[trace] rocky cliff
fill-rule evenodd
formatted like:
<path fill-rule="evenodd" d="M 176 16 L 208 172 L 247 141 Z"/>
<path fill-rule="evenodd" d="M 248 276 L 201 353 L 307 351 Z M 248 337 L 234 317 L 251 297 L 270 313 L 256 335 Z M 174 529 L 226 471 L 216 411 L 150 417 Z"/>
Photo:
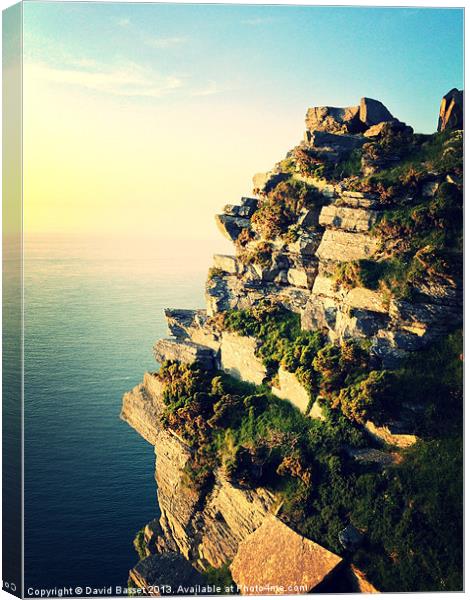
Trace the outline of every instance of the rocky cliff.
<path fill-rule="evenodd" d="M 215 219 L 220 230 L 234 245 L 234 255 L 216 255 L 207 279 L 205 310 L 167 309 L 166 316 L 171 337 L 155 343 L 155 360 L 163 366 L 124 396 L 121 416 L 155 447 L 160 521 L 147 526 L 143 535 L 143 553 L 150 556 L 178 553 L 201 572 L 220 572 L 237 557 L 232 575 L 241 579 L 239 547 L 273 513 L 295 530 L 349 558 L 357 551 L 366 570 L 371 560 L 392 551 L 373 541 L 375 523 L 358 508 L 365 492 L 351 491 L 365 469 L 375 478 L 378 468 L 387 470 L 382 481 L 406 459 L 401 449 L 413 447 L 420 437 L 429 444 L 440 437 L 435 420 L 443 409 L 439 400 L 430 403 L 412 388 L 410 373 L 426 373 L 420 362 L 434 347 L 462 325 L 461 233 L 462 169 L 461 95 L 454 89 L 443 98 L 437 135 L 418 135 L 377 100 L 363 98 L 357 106 L 308 108 L 304 140 L 270 171 L 253 177 L 254 196 L 226 206 Z M 367 540 L 360 549 L 340 536 L 348 527 Z M 140 586 L 145 568 L 131 570 L 131 579 Z M 340 480 L 345 487 L 339 499 L 328 496 Z M 385 576 L 375 574 L 375 583 L 387 587 Z M 366 581 L 361 589 L 375 589 Z"/>

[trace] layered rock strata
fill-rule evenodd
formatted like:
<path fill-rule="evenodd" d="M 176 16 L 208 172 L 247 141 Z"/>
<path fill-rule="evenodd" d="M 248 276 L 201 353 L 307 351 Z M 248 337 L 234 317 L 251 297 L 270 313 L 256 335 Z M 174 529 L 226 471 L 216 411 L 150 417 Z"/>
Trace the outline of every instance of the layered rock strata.
<path fill-rule="evenodd" d="M 124 395 L 121 417 L 155 447 L 156 461 L 155 474 L 158 492 L 158 500 L 161 513 L 158 529 L 153 525 L 147 537 L 149 553 L 176 552 L 200 568 L 210 566 L 219 567 L 232 560 L 237 550 L 239 542 L 261 525 L 266 515 L 275 509 L 278 503 L 275 496 L 263 488 L 245 489 L 236 487 L 226 480 L 221 472 L 215 473 L 215 484 L 208 495 L 190 488 L 186 482 L 185 469 L 193 450 L 170 429 L 163 429 L 159 419 L 165 408 L 158 376 L 146 372 L 143 383 Z"/>
<path fill-rule="evenodd" d="M 254 197 L 241 199 L 240 204 L 227 204 L 216 218 L 218 228 L 234 245 L 233 255 L 215 255 L 206 285 L 206 310 L 167 309 L 165 313 L 171 338 L 156 342 L 154 352 L 157 363 L 169 360 L 222 370 L 239 379 L 257 385 L 268 383 L 268 372 L 259 355 L 259 340 L 222 331 L 217 323 L 218 314 L 231 309 L 250 310 L 266 300 L 299 314 L 303 330 L 322 331 L 333 344 L 349 339 L 368 340 L 371 356 L 379 368 L 394 368 L 407 352 L 421 349 L 461 321 L 461 288 L 451 280 L 423 280 L 414 301 L 389 297 L 381 288 L 371 289 L 343 282 L 338 275 L 346 264 L 358 262 L 378 263 L 384 256 L 384 247 L 375 230 L 384 213 L 379 197 L 322 179 L 284 170 L 281 162 L 271 171 L 253 177 Z M 271 513 L 275 512 L 279 502 L 269 490 L 235 487 L 219 469 L 214 474 L 214 484 L 209 492 L 188 487 L 185 471 L 193 451 L 172 429 L 163 429 L 159 421 L 165 409 L 159 376 L 147 372 L 142 383 L 124 396 L 121 417 L 155 447 L 157 492 L 162 517 L 146 527 L 144 536 L 148 555 L 131 573 L 131 579 L 138 585 L 160 577 L 158 555 L 162 554 L 186 576 L 193 572 L 182 565 L 181 557 L 200 570 L 232 563 L 232 573 L 236 581 L 251 583 L 259 550 L 264 547 L 270 576 L 297 583 L 306 576 L 308 591 L 315 588 L 342 559 L 296 534 L 285 552 L 294 551 L 295 561 L 274 562 L 277 536 L 285 540 L 291 536 Z M 305 137 L 298 147 L 335 164 L 385 132 L 399 133 L 411 130 L 378 101 L 363 98 L 357 106 L 343 108 L 317 107 L 307 110 Z M 264 238 L 253 226 L 262 201 L 278 184 L 288 180 L 305 184 L 316 191 L 316 203 L 299 210 L 288 234 Z M 280 366 L 272 392 L 289 401 L 304 413 L 309 409 L 311 418 L 323 419 L 322 410 L 294 375 Z M 386 446 L 407 447 L 418 440 L 403 422 L 392 422 L 379 426 L 369 421 L 364 425 L 371 438 Z M 439 130 L 461 126 L 460 95 L 453 89 L 442 101 Z M 373 448 L 350 453 L 355 461 L 386 466 L 395 461 L 395 454 Z M 430 173 L 422 188 L 422 195 L 432 201 L 442 180 Z M 359 591 L 376 592 L 354 566 L 347 572 Z M 309 562 L 312 553 L 322 554 L 326 561 Z M 376 167 L 362 164 L 363 170 Z"/>

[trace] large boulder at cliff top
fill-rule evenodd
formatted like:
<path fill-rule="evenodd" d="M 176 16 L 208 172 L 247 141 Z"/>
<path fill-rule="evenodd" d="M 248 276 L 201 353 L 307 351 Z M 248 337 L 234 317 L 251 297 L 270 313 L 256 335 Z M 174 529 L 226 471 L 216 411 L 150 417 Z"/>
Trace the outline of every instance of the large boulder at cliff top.
<path fill-rule="evenodd" d="M 359 106 L 352 106 L 343 108 L 323 106 L 308 108 L 306 118 L 306 126 L 308 131 L 318 131 L 343 134 L 346 133 L 358 133 L 363 130 L 363 126 L 360 121 L 359 116 Z"/>
<path fill-rule="evenodd" d="M 369 127 L 385 121 L 390 121 L 395 120 L 393 116 L 383 103 L 374 99 L 363 97 L 360 102 L 360 121 Z"/>
<path fill-rule="evenodd" d="M 438 131 L 443 131 L 449 129 L 463 129 L 463 90 L 459 90 L 453 87 L 443 98 L 441 102 L 438 123 Z"/>
<path fill-rule="evenodd" d="M 326 106 L 313 107 L 308 109 L 306 117 L 307 141 L 310 141 L 310 136 L 315 132 L 319 132 L 340 135 L 350 134 L 355 135 L 360 134 L 369 128 L 383 122 L 398 122 L 384 105 L 384 104 L 377 100 L 365 97 L 360 100 L 360 105 L 341 108 Z"/>

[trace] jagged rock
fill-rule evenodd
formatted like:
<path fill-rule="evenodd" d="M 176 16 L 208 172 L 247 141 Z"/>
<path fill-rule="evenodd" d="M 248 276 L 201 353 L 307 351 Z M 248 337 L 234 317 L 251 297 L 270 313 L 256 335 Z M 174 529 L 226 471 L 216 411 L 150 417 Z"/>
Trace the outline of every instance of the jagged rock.
<path fill-rule="evenodd" d="M 294 173 L 293 178 L 298 181 L 304 182 L 313 187 L 324 197 L 330 199 L 334 197 L 336 193 L 336 186 L 330 183 L 324 179 L 320 179 L 303 175 L 299 173 Z"/>
<path fill-rule="evenodd" d="M 184 470 L 191 456 L 191 449 L 175 434 L 169 430 L 159 428 L 155 441 L 156 468 L 155 473 L 157 487 L 158 501 L 161 513 L 160 522 L 164 535 L 167 551 L 179 551 L 186 558 L 191 558 L 193 553 L 194 535 L 192 520 L 197 514 L 200 507 L 200 496 L 198 492 L 192 491 L 185 485 Z"/>
<path fill-rule="evenodd" d="M 241 200 L 241 204 L 243 207 L 247 207 L 253 210 L 253 212 L 257 209 L 258 205 L 258 199 L 249 197 L 242 197 Z"/>
<path fill-rule="evenodd" d="M 368 420 L 365 425 L 365 429 L 371 436 L 374 440 L 393 446 L 401 448 L 406 448 L 414 444 L 418 441 L 418 437 L 415 435 L 410 433 L 402 423 L 396 422 L 391 422 L 383 426 L 379 426 Z"/>
<path fill-rule="evenodd" d="M 120 417 L 132 427 L 147 441 L 153 445 L 156 443 L 159 427 L 159 419 L 165 408 L 162 396 L 162 385 L 157 376 L 149 373 L 145 373 L 143 382 L 133 388 L 133 390 L 124 394 Z"/>
<path fill-rule="evenodd" d="M 279 273 L 279 269 L 277 268 L 268 267 L 255 263 L 250 266 L 250 270 L 256 279 L 261 280 L 265 282 L 272 282 L 276 277 Z"/>
<path fill-rule="evenodd" d="M 318 258 L 325 261 L 348 262 L 356 260 L 371 258 L 379 247 L 379 241 L 371 236 L 363 233 L 356 233 L 329 229 L 325 231 L 320 244 L 316 252 Z"/>
<path fill-rule="evenodd" d="M 334 329 L 330 334 L 331 341 L 341 340 L 363 338 L 370 338 L 387 325 L 388 319 L 386 316 L 370 311 L 358 309 L 351 309 L 346 311 L 338 310 L 336 314 L 336 321 Z"/>
<path fill-rule="evenodd" d="M 230 274 L 235 275 L 239 272 L 239 265 L 236 257 L 228 255 L 215 254 L 213 257 L 213 264 L 214 268 L 219 269 L 225 272 Z"/>
<path fill-rule="evenodd" d="M 324 106 L 308 108 L 306 116 L 306 127 L 309 132 L 318 131 L 343 134 L 346 133 L 360 133 L 364 128 L 359 118 L 359 106 L 353 106 L 342 108 Z"/>
<path fill-rule="evenodd" d="M 334 330 L 336 325 L 336 321 L 338 309 L 338 303 L 333 299 L 319 296 L 310 298 L 301 314 L 301 325 L 302 329 L 308 331 L 323 330 Z"/>
<path fill-rule="evenodd" d="M 224 236 L 231 241 L 235 241 L 239 236 L 242 230 L 250 226 L 250 221 L 248 218 L 236 217 L 225 214 L 215 216 L 217 226 Z"/>
<path fill-rule="evenodd" d="M 330 576 L 342 561 L 340 557 L 312 541 L 300 535 L 295 532 L 273 515 L 269 515 L 258 529 L 241 543 L 237 553 L 230 567 L 233 579 L 239 587 L 242 595 L 257 594 L 263 594 L 267 588 L 270 594 L 282 594 L 291 593 L 294 589 L 298 593 L 309 593 Z"/>
<path fill-rule="evenodd" d="M 143 532 L 144 542 L 146 546 L 147 555 L 151 554 L 155 554 L 158 549 L 159 541 L 163 535 L 163 531 L 160 524 L 159 519 L 152 519 L 152 521 L 145 525 Z"/>
<path fill-rule="evenodd" d="M 393 121 L 394 117 L 386 107 L 379 101 L 370 98 L 362 97 L 360 103 L 360 120 L 369 127 L 385 121 Z"/>
<path fill-rule="evenodd" d="M 204 586 L 207 582 L 204 576 L 200 573 L 182 556 L 176 553 L 167 553 L 159 555 L 151 555 L 140 561 L 129 573 L 130 580 L 147 595 L 156 596 L 192 595 L 188 590 L 191 586 Z"/>
<path fill-rule="evenodd" d="M 448 322 L 458 324 L 461 317 L 460 311 L 456 310 L 455 313 L 450 306 L 438 303 L 411 303 L 403 300 L 391 299 L 389 311 L 391 317 L 399 323 L 403 329 L 420 336 L 425 334 L 431 324 L 437 326 L 437 332 L 444 332 L 449 324 Z M 442 328 L 438 326 L 442 323 Z"/>
<path fill-rule="evenodd" d="M 249 218 L 252 216 L 256 209 L 256 205 L 249 203 L 240 205 L 236 205 L 228 204 L 224 206 L 224 213 L 227 215 L 236 217 Z M 253 200 L 248 198 L 242 198 L 242 200 Z"/>
<path fill-rule="evenodd" d="M 354 208 L 331 205 L 323 207 L 320 213 L 319 220 L 320 225 L 327 226 L 353 232 L 365 232 L 370 230 L 377 220 L 379 212 L 360 208 Z"/>
<path fill-rule="evenodd" d="M 269 282 L 258 279 L 243 280 L 235 276 L 228 276 L 216 277 L 207 283 L 206 288 L 207 314 L 212 317 L 219 312 L 231 309 L 248 310 L 262 301 L 270 299 L 289 310 L 299 313 L 304 309 L 310 294 L 308 288 L 298 288 L 290 285 L 286 286 L 276 282 Z"/>
<path fill-rule="evenodd" d="M 390 121 L 384 121 L 370 127 L 365 131 L 363 135 L 370 138 L 379 138 L 385 135 L 394 135 L 400 133 L 406 132 L 410 134 L 413 134 L 413 129 L 409 126 L 402 122 L 397 119 L 394 119 Z"/>
<path fill-rule="evenodd" d="M 234 217 L 251 218 L 258 206 L 258 200 L 254 198 L 242 197 L 240 205 L 227 204 L 223 209 L 225 214 Z"/>
<path fill-rule="evenodd" d="M 457 88 L 453 88 L 444 96 L 441 102 L 439 116 L 437 131 L 443 131 L 449 129 L 463 129 L 463 90 L 458 90 Z"/>
<path fill-rule="evenodd" d="M 357 137 L 350 135 L 342 135 L 320 131 L 315 131 L 308 134 L 308 142 L 311 147 L 326 153 L 336 154 L 340 157 L 351 152 L 353 150 L 361 147 L 368 140 L 362 137 Z"/>
<path fill-rule="evenodd" d="M 344 297 L 344 304 L 347 311 L 349 308 L 360 309 L 367 311 L 386 314 L 388 311 L 383 297 L 380 292 L 361 287 L 357 287 L 348 291 Z"/>
<path fill-rule="evenodd" d="M 305 228 L 313 228 L 318 226 L 319 222 L 319 216 L 320 212 L 319 208 L 316 207 L 312 208 L 305 208 L 301 209 L 299 219 L 298 217 L 297 223 L 300 227 Z"/>
<path fill-rule="evenodd" d="M 363 192 L 347 191 L 344 190 L 339 193 L 339 197 L 334 201 L 334 206 L 348 206 L 352 208 L 374 209 L 377 205 L 377 200 L 375 196 L 371 194 L 361 193 Z"/>
<path fill-rule="evenodd" d="M 184 469 L 191 456 L 190 449 L 172 433 L 162 430 L 157 437 L 155 446 L 156 460 L 156 477 L 161 515 L 160 521 L 167 545 L 167 549 L 180 552 L 203 568 L 210 566 L 219 567 L 232 560 L 240 542 L 255 530 L 278 501 L 275 495 L 263 488 L 243 489 L 234 486 L 216 471 L 214 487 L 208 495 L 190 489 L 185 482 Z"/>
<path fill-rule="evenodd" d="M 256 385 L 261 385 L 267 375 L 267 371 L 261 360 L 256 355 L 259 342 L 254 338 L 239 335 L 233 333 L 225 332 L 222 334 L 221 355 L 221 365 L 223 370 L 232 376 L 238 379 L 250 382 Z"/>
<path fill-rule="evenodd" d="M 273 387 L 271 392 L 282 399 L 288 400 L 292 404 L 298 408 L 303 413 L 305 413 L 310 401 L 310 394 L 297 379 L 296 375 L 280 367 L 278 373 L 278 387 Z"/>
<path fill-rule="evenodd" d="M 217 474 L 214 487 L 205 505 L 200 529 L 201 533 L 200 542 L 197 549 L 200 564 L 203 566 L 208 564 L 215 567 L 220 567 L 233 559 L 241 542 L 257 528 L 261 525 L 266 516 L 274 507 L 279 502 L 274 494 L 263 488 L 246 489 L 234 486 L 224 478 Z"/>
<path fill-rule="evenodd" d="M 317 268 L 306 269 L 308 268 L 300 269 L 292 268 L 287 271 L 287 279 L 290 284 L 296 287 L 306 288 L 311 289 L 317 272 Z"/>
<path fill-rule="evenodd" d="M 196 323 L 203 323 L 206 318 L 206 310 L 171 309 L 167 308 L 164 312 L 170 334 L 178 338 L 186 338 L 190 337 L 190 329 L 195 326 Z"/>
<path fill-rule="evenodd" d="M 288 251 L 291 253 L 296 253 L 304 255 L 314 255 L 322 239 L 322 235 L 318 233 L 314 232 L 302 232 L 296 241 L 288 245 Z"/>
<path fill-rule="evenodd" d="M 211 370 L 215 367 L 215 360 L 214 351 L 210 348 L 195 343 L 191 341 L 183 340 L 162 339 L 157 342 L 154 347 L 154 357 L 157 362 L 161 363 L 167 360 L 176 361 L 186 364 L 192 364 L 196 363 L 200 364 L 203 368 Z"/>
<path fill-rule="evenodd" d="M 270 172 L 254 174 L 253 179 L 253 190 L 255 194 L 266 193 L 272 189 L 279 183 L 289 177 L 288 173 L 277 172 L 273 171 L 268 171 Z"/>
<path fill-rule="evenodd" d="M 187 339 L 199 345 L 211 348 L 216 354 L 220 347 L 220 335 L 217 329 L 207 322 L 207 311 L 203 309 L 194 310 L 174 309 L 165 309 L 165 314 L 170 333 L 179 339 Z"/>

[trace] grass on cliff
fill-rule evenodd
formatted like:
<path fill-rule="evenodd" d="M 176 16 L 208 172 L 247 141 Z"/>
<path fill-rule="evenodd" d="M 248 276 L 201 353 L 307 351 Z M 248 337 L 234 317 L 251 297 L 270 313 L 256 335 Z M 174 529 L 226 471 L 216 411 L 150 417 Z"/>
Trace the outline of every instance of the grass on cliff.
<path fill-rule="evenodd" d="M 337 534 L 351 523 L 364 533 L 364 542 L 351 558 L 381 591 L 451 590 L 461 588 L 462 458 L 460 453 L 462 432 L 462 332 L 456 332 L 427 350 L 410 355 L 397 371 L 373 371 L 363 349 L 353 344 L 338 346 L 325 344 L 308 359 L 324 403 L 325 422 L 309 419 L 290 404 L 273 396 L 265 386 L 255 386 L 238 381 L 223 373 L 209 373 L 197 367 L 167 363 L 161 366 L 160 377 L 164 383 L 167 409 L 161 421 L 190 443 L 193 453 L 186 470 L 188 488 L 199 494 L 210 493 L 216 469 L 235 485 L 249 488 L 264 486 L 276 492 L 283 503 L 279 516 L 294 529 L 335 552 L 345 554 Z M 350 458 L 347 449 L 371 446 L 357 422 L 365 418 L 364 411 L 392 411 L 397 402 L 401 406 L 411 402 L 416 408 L 415 428 L 422 441 L 398 455 L 397 463 L 389 467 L 361 464 Z M 266 357 L 283 361 L 285 347 L 294 348 L 298 330 L 292 314 L 280 319 L 277 334 L 274 313 L 257 319 L 248 313 L 232 313 L 229 322 L 234 329 L 246 334 L 264 336 Z"/>
<path fill-rule="evenodd" d="M 297 221 L 303 208 L 308 208 L 322 204 L 323 198 L 315 188 L 303 182 L 290 178 L 279 183 L 261 198 L 258 208 L 251 218 L 252 229 L 262 240 L 269 241 L 281 236 L 287 236 L 286 240 L 290 242 L 294 241 L 292 227 Z"/>

